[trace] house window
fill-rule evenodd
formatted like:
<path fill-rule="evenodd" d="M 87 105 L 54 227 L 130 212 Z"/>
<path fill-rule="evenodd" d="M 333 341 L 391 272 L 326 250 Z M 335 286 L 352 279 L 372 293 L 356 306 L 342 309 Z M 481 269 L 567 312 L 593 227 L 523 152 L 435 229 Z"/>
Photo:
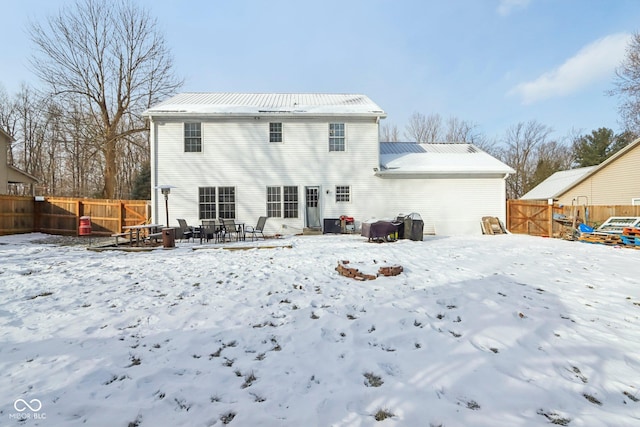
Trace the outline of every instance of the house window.
<path fill-rule="evenodd" d="M 201 127 L 201 123 L 184 123 L 184 152 L 201 152 L 202 150 Z"/>
<path fill-rule="evenodd" d="M 350 202 L 350 187 L 348 186 L 336 186 L 335 192 L 336 196 L 336 202 Z"/>
<path fill-rule="evenodd" d="M 282 123 L 269 123 L 269 142 L 272 143 L 279 143 L 283 142 L 283 136 Z"/>
<path fill-rule="evenodd" d="M 345 123 L 329 123 L 329 151 L 346 151 L 345 142 Z"/>
<path fill-rule="evenodd" d="M 283 186 L 284 194 L 284 218 L 298 218 L 298 186 Z"/>
<path fill-rule="evenodd" d="M 235 204 L 235 187 L 218 187 L 218 203 L 219 217 L 225 219 L 233 219 L 236 217 Z"/>
<path fill-rule="evenodd" d="M 235 218 L 235 187 L 199 187 L 199 215 L 200 219 L 206 219 L 227 218 L 231 219 Z"/>
<path fill-rule="evenodd" d="M 217 217 L 216 212 L 216 191 L 215 187 L 199 187 L 199 219 L 214 219 Z"/>
<path fill-rule="evenodd" d="M 298 186 L 275 186 L 273 187 L 267 187 L 267 217 L 298 218 Z"/>
<path fill-rule="evenodd" d="M 267 217 L 281 217 L 281 187 L 267 187 Z"/>

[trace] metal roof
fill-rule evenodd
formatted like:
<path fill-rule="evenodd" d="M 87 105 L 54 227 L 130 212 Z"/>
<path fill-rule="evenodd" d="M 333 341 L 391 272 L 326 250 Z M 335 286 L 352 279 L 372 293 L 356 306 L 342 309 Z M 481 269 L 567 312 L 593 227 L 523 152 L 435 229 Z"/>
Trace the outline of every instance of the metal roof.
<path fill-rule="evenodd" d="M 483 152 L 479 148 L 471 144 L 459 143 L 425 143 L 389 142 L 380 142 L 380 154 L 391 154 L 414 153 L 474 153 Z"/>
<path fill-rule="evenodd" d="M 244 115 L 279 114 L 334 115 L 338 114 L 386 117 L 386 113 L 365 95 L 357 94 L 286 93 L 285 93 L 180 93 L 148 109 L 144 114 L 149 116 L 168 115 L 227 115 L 231 114 Z"/>

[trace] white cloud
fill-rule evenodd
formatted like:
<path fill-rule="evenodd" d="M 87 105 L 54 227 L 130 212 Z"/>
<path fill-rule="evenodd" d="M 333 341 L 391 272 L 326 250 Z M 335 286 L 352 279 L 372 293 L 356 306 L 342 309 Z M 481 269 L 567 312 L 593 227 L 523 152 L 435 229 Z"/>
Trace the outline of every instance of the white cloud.
<path fill-rule="evenodd" d="M 514 87 L 508 94 L 521 97 L 523 104 L 531 104 L 546 99 L 567 95 L 578 91 L 594 82 L 610 77 L 616 68 L 624 58 L 626 48 L 630 39 L 631 35 L 626 33 L 618 33 L 599 39 L 583 48 L 575 55 L 567 60 L 557 68 L 543 74 L 533 81 L 521 83 Z"/>
<path fill-rule="evenodd" d="M 500 3 L 498 7 L 498 13 L 503 16 L 509 15 L 512 9 L 519 7 L 525 8 L 531 0 L 500 0 Z"/>

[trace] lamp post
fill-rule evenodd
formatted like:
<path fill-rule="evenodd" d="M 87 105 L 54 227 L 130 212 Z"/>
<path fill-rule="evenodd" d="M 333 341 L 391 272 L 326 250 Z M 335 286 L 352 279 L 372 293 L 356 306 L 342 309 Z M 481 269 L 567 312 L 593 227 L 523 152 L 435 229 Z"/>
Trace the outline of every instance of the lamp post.
<path fill-rule="evenodd" d="M 156 188 L 160 189 L 162 194 L 164 195 L 165 203 L 166 223 L 165 227 L 169 227 L 169 218 L 168 201 L 168 197 L 170 193 L 171 188 L 175 188 L 174 186 L 168 185 L 161 185 L 157 187 Z"/>

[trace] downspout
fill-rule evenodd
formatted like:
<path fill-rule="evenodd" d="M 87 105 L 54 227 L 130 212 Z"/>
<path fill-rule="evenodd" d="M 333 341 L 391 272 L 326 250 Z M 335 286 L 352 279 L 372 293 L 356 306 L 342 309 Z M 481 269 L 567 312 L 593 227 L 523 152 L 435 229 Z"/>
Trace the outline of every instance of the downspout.
<path fill-rule="evenodd" d="M 158 180 L 158 163 L 157 159 L 158 157 L 157 152 L 158 148 L 157 137 L 157 125 L 152 116 L 150 116 L 150 140 L 151 154 L 150 158 L 151 164 L 151 207 L 152 223 L 158 223 L 157 219 L 159 218 L 157 190 Z"/>

